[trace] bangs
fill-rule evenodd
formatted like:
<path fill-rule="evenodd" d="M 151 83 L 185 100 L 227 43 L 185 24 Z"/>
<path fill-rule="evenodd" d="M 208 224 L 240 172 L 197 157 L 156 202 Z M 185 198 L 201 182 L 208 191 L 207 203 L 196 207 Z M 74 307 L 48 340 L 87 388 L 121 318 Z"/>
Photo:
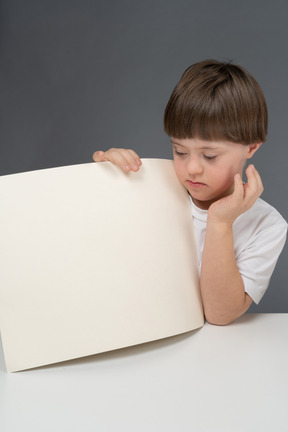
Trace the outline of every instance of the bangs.
<path fill-rule="evenodd" d="M 170 109 L 165 112 L 164 129 L 168 135 L 179 139 L 192 138 L 197 138 L 208 141 L 221 141 L 242 142 L 246 142 L 246 138 L 239 136 L 240 132 L 238 123 L 235 119 L 235 116 L 231 113 L 224 112 L 219 106 L 210 106 L 209 109 L 205 109 L 205 105 L 200 103 L 199 105 L 194 103 L 192 107 L 182 106 L 176 106 Z"/>

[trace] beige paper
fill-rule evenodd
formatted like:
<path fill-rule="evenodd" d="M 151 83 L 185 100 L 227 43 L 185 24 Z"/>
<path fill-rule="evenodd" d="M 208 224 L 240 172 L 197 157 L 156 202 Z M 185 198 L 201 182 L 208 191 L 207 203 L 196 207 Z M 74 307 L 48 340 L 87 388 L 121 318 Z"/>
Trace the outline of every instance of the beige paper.
<path fill-rule="evenodd" d="M 199 290 L 196 253 L 190 205 L 186 190 L 178 183 L 171 160 L 144 159 L 140 172 L 126 174 L 108 162 L 96 164 L 92 163 L 4 176 L 0 178 L 0 326 L 7 371 L 17 371 L 124 347 L 187 332 L 203 325 L 203 315 Z"/>

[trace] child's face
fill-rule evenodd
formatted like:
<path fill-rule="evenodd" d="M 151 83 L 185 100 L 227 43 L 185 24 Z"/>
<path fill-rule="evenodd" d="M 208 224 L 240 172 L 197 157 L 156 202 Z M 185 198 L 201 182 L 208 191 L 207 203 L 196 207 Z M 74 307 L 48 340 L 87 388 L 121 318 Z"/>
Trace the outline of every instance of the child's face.
<path fill-rule="evenodd" d="M 187 190 L 193 199 L 194 203 L 199 207 L 204 209 L 208 209 L 210 205 L 217 200 L 232 193 L 234 185 L 234 174 L 240 173 L 241 176 L 246 160 L 254 154 L 253 145 L 246 145 L 230 142 L 221 142 L 205 141 L 197 138 L 189 139 L 179 139 L 171 137 L 173 149 L 175 170 L 178 178 L 182 184 Z"/>

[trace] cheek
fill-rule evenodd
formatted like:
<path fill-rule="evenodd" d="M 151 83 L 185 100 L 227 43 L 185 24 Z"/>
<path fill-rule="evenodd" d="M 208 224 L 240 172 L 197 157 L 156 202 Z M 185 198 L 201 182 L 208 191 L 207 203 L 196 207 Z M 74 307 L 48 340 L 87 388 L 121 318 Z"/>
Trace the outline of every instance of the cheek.
<path fill-rule="evenodd" d="M 183 177 L 183 167 L 180 161 L 178 160 L 173 160 L 174 169 L 178 179 L 181 181 L 181 180 Z"/>
<path fill-rule="evenodd" d="M 216 168 L 218 169 L 214 171 L 215 185 L 217 184 L 219 187 L 223 187 L 226 188 L 231 186 L 234 182 L 234 175 L 239 172 L 238 169 L 237 170 L 235 166 L 224 166 Z"/>
<path fill-rule="evenodd" d="M 243 166 L 242 160 L 233 161 L 229 160 L 225 160 L 227 161 L 223 161 L 224 163 L 217 167 L 217 177 L 220 179 L 229 183 L 234 182 L 234 178 L 235 174 L 242 174 Z"/>

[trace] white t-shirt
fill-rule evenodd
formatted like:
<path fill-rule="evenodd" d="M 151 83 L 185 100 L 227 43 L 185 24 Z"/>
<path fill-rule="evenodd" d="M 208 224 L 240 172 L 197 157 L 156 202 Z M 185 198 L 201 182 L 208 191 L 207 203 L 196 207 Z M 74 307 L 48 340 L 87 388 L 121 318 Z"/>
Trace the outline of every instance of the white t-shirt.
<path fill-rule="evenodd" d="M 287 232 L 287 223 L 277 211 L 269 204 L 259 198 L 251 208 L 237 218 L 233 225 L 234 246 L 235 256 L 238 268 L 244 282 L 245 290 L 255 303 L 259 303 L 267 288 L 278 258 L 285 243 Z M 199 272 L 201 267 L 202 256 L 206 230 L 207 216 L 208 211 L 200 209 L 195 205 L 190 197 L 198 255 Z"/>

